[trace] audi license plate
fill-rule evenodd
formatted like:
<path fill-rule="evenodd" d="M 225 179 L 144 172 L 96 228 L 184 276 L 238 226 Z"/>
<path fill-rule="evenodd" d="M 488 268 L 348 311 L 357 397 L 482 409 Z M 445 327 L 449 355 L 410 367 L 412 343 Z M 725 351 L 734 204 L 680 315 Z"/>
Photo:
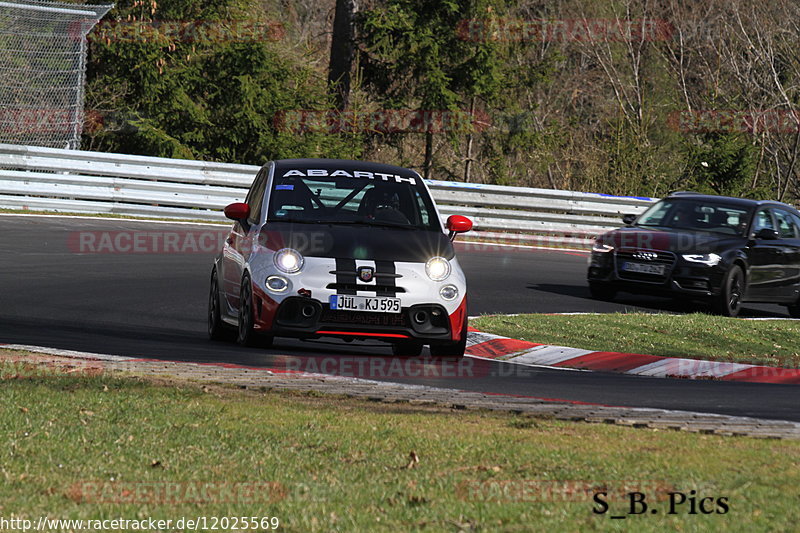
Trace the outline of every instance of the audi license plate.
<path fill-rule="evenodd" d="M 659 275 L 664 275 L 665 269 L 665 265 L 655 264 L 647 264 L 626 262 L 622 264 L 622 270 L 629 272 Z"/>
<path fill-rule="evenodd" d="M 330 295 L 330 308 L 333 310 L 347 310 L 386 313 L 400 313 L 401 309 L 400 298 L 374 297 L 354 296 L 346 295 Z"/>

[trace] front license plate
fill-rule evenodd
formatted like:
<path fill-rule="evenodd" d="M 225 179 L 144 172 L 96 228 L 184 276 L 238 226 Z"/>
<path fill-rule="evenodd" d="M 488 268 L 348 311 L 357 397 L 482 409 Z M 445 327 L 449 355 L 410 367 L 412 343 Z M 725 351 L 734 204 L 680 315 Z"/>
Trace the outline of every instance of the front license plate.
<path fill-rule="evenodd" d="M 330 298 L 330 308 L 333 310 L 347 310 L 386 313 L 398 313 L 401 311 L 400 298 L 371 297 L 342 295 L 332 295 Z"/>
<path fill-rule="evenodd" d="M 636 263 L 624 262 L 621 269 L 630 272 L 649 274 L 659 275 L 663 275 L 665 271 L 665 265 L 651 264 Z"/>

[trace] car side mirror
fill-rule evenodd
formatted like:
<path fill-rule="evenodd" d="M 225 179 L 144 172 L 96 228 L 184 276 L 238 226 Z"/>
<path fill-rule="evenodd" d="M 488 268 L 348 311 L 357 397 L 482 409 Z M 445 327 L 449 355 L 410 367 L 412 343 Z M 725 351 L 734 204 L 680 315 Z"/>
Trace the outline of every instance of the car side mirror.
<path fill-rule="evenodd" d="M 247 220 L 250 214 L 250 207 L 247 203 L 237 202 L 228 205 L 224 209 L 224 213 L 227 218 L 239 222 L 242 226 L 246 228 L 248 227 Z"/>
<path fill-rule="evenodd" d="M 777 231 L 769 228 L 762 228 L 755 234 L 755 238 L 761 240 L 776 240 L 780 237 Z"/>
<path fill-rule="evenodd" d="M 446 227 L 450 233 L 450 240 L 454 239 L 456 234 L 470 231 L 472 229 L 473 225 L 472 221 L 467 217 L 459 215 L 450 215 L 446 222 Z"/>
<path fill-rule="evenodd" d="M 637 219 L 638 215 L 634 214 L 624 214 L 622 218 L 623 223 L 627 225 L 631 225 Z"/>

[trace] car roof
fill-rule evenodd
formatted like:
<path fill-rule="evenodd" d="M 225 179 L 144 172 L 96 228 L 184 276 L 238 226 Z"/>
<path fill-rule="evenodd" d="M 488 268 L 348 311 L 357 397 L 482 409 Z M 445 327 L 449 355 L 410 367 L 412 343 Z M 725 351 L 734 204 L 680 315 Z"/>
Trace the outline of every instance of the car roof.
<path fill-rule="evenodd" d="M 676 200 L 676 198 L 701 201 L 721 201 L 728 204 L 745 207 L 772 206 L 788 208 L 795 210 L 793 206 L 780 202 L 772 200 L 759 200 L 724 196 L 698 193 L 687 191 L 683 191 L 670 194 L 667 198 Z"/>
<path fill-rule="evenodd" d="M 274 161 L 277 170 L 319 168 L 331 170 L 339 170 L 351 171 L 356 170 L 372 172 L 379 172 L 419 176 L 419 174 L 410 169 L 393 165 L 366 161 L 347 160 L 339 159 L 309 158 L 302 159 L 284 159 Z"/>

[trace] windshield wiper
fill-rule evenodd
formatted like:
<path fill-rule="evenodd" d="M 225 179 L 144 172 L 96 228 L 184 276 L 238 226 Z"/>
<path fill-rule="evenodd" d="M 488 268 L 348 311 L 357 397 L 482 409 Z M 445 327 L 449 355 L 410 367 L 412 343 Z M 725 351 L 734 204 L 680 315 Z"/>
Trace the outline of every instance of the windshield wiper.
<path fill-rule="evenodd" d="M 334 224 L 351 225 L 355 225 L 376 226 L 400 229 L 422 229 L 415 226 L 407 224 L 396 224 L 389 222 L 358 220 L 346 220 L 342 221 L 330 221 L 325 223 Z"/>
<path fill-rule="evenodd" d="M 326 222 L 318 220 L 298 219 L 269 219 L 268 222 L 296 223 L 297 224 L 325 224 Z"/>
<path fill-rule="evenodd" d="M 355 225 L 376 226 L 410 230 L 423 229 L 409 224 L 395 224 L 386 222 L 372 221 L 346 220 L 319 220 L 297 219 L 276 219 L 269 222 L 299 223 L 297 224 L 314 224 L 337 225 Z"/>

